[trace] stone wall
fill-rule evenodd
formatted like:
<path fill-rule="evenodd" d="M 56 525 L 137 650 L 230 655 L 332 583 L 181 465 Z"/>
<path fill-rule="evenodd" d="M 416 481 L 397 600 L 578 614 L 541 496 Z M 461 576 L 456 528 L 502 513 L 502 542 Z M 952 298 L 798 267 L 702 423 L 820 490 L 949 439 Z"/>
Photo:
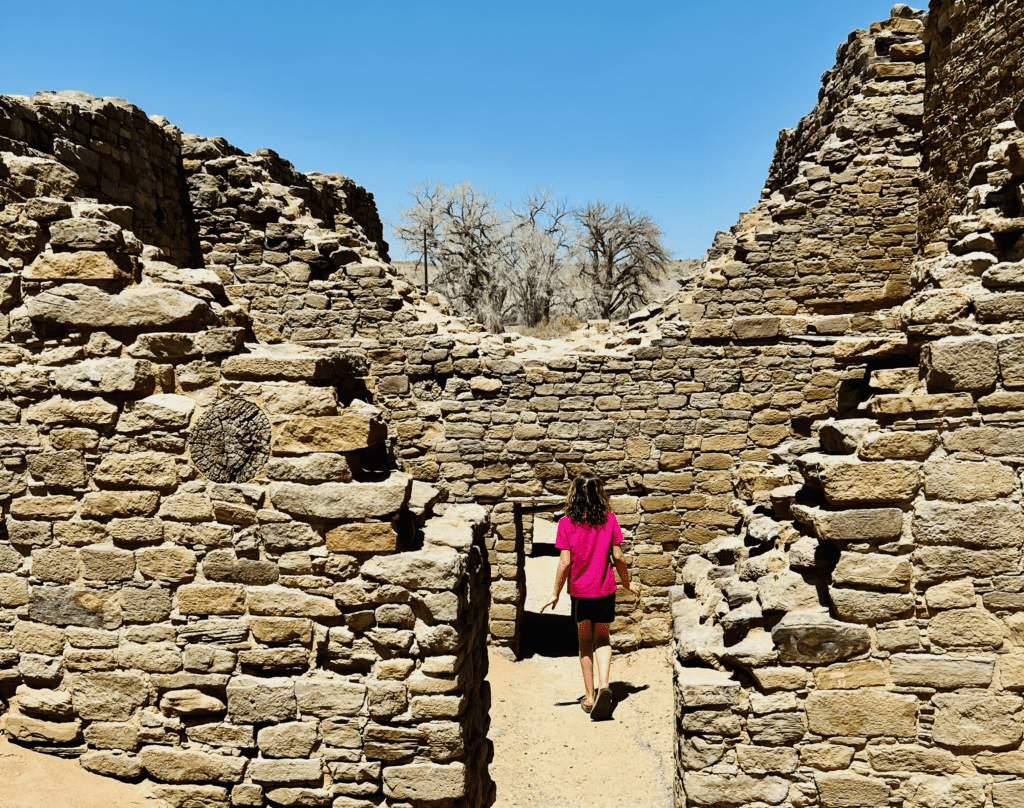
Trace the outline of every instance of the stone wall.
<path fill-rule="evenodd" d="M 483 806 L 493 802 L 488 743 L 486 510 L 470 505 L 434 509 L 440 494 L 395 468 L 383 413 L 369 402 L 367 352 L 357 347 L 253 343 L 259 322 L 231 301 L 218 272 L 165 261 L 177 253 L 139 239 L 124 208 L 80 197 L 78 171 L 52 158 L 1 153 L 4 189 L 12 189 L 0 214 L 18 216 L 4 231 L 0 416 L 2 532 L 0 536 L 0 713 L 8 737 L 42 751 L 77 757 L 92 771 L 124 778 L 147 776 L 160 783 L 155 793 L 174 805 Z M 265 226 L 317 228 L 300 187 Z M 67 125 L 80 128 L 73 116 L 105 107 L 75 98 Z M 323 180 L 329 200 L 348 181 Z M 255 166 L 273 161 L 263 154 L 245 157 Z"/>
<path fill-rule="evenodd" d="M 673 591 L 677 662 L 677 805 L 766 804 L 837 808 L 855 805 L 1009 805 L 1020 798 L 1023 635 L 1020 631 L 1024 521 L 1020 487 L 1022 384 L 1017 346 L 1022 329 L 1024 138 L 995 92 L 982 116 L 976 108 L 965 139 L 949 142 L 949 120 L 925 115 L 924 141 L 955 157 L 958 175 L 972 178 L 970 191 L 933 161 L 923 167 L 925 188 L 947 183 L 941 223 L 932 209 L 920 212 L 923 249 L 915 256 L 910 276 L 917 292 L 896 311 L 902 338 L 891 336 L 881 355 L 860 354 L 869 380 L 849 417 L 816 423 L 810 438 L 781 444 L 771 456 L 773 475 L 794 481 L 771 491 L 763 508 L 746 510 L 741 538 L 714 541 L 683 568 L 684 585 Z M 996 75 L 988 56 L 1007 32 L 985 16 L 995 5 L 956 4 L 962 23 L 980 21 L 974 35 L 995 40 L 970 54 L 957 47 L 930 54 L 927 96 L 967 111 Z M 933 7 L 926 38 L 934 46 L 950 21 Z M 1019 4 L 997 5 L 1001 13 L 1020 15 Z"/>
<path fill-rule="evenodd" d="M 930 7 L 928 83 L 925 106 L 928 133 L 925 146 L 929 166 L 922 187 L 921 239 L 923 245 L 948 238 L 947 219 L 973 186 L 986 185 L 987 157 L 991 134 L 996 124 L 1009 121 L 1024 98 L 1024 77 L 1019 68 L 1019 52 L 1024 43 L 1024 25 L 1018 4 L 1011 0 L 932 0 Z M 976 174 L 971 169 L 980 164 Z"/>
<path fill-rule="evenodd" d="M 20 256 L 22 248 L 41 248 L 45 234 L 31 223 L 47 220 L 38 197 L 59 200 L 70 194 L 81 200 L 90 199 L 106 206 L 108 214 L 146 243 L 159 247 L 175 264 L 197 266 L 199 253 L 181 167 L 180 133 L 163 118 L 148 118 L 143 111 L 120 98 L 96 99 L 84 93 L 41 93 L 32 98 L 5 95 L 0 101 L 0 150 L 20 166 L 14 174 L 20 181 L 11 184 L 4 169 L 0 167 L 0 204 L 4 205 L 0 226 L 9 236 L 0 243 L 0 259 Z M 72 173 L 46 178 L 27 168 L 33 161 L 50 158 Z"/>

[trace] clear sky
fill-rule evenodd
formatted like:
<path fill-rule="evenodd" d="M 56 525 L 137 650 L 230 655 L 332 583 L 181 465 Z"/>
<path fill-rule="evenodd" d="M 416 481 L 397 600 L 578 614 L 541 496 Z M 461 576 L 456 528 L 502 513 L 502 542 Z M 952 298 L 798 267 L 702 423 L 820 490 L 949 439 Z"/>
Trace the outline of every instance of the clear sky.
<path fill-rule="evenodd" d="M 675 258 L 700 257 L 718 229 L 728 229 L 759 197 L 779 129 L 794 126 L 815 104 L 821 77 L 850 31 L 889 17 L 889 0 L 632 0 L 515 0 L 313 0 L 176 0 L 172 3 L 116 0 L 1 2 L 3 43 L 0 53 L 0 93 L 30 95 L 39 90 L 79 89 L 97 96 L 122 96 L 151 114 L 163 115 L 187 132 L 224 137 L 247 152 L 269 146 L 302 170 L 345 174 L 374 193 L 383 220 L 395 221 L 411 186 L 428 178 L 447 184 L 467 180 L 512 202 L 541 185 L 573 204 L 598 199 L 646 210 L 661 224 Z M 392 244 L 392 258 L 403 258 L 400 245 Z"/>

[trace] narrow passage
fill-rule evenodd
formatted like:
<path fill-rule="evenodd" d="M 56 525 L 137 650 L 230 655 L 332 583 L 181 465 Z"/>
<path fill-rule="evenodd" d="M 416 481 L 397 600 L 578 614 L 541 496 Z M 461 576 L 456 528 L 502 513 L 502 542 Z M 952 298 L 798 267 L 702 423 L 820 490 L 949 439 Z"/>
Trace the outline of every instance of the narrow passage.
<path fill-rule="evenodd" d="M 554 543 L 554 525 L 535 521 L 535 553 L 526 559 L 527 596 L 525 634 L 525 658 L 514 663 L 491 651 L 488 679 L 492 689 L 490 737 L 495 748 L 490 770 L 497 787 L 496 808 L 527 806 L 558 808 L 672 808 L 672 778 L 673 698 L 667 648 L 650 648 L 613 658 L 610 682 L 618 703 L 611 721 L 593 723 L 577 703 L 584 690 L 567 596 L 564 592 L 551 622 L 536 613 L 550 598 L 558 554 L 541 545 Z"/>

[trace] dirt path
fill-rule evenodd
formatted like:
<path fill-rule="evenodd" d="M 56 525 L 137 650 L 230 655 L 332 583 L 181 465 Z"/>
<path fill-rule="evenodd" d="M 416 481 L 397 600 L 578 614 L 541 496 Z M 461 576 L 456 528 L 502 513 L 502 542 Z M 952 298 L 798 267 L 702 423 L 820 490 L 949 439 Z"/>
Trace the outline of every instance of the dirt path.
<path fill-rule="evenodd" d="M 81 767 L 77 760 L 68 760 L 35 752 L 13 744 L 0 735 L 0 808 L 170 808 L 166 802 L 149 798 L 149 782 L 138 784 L 125 783 L 115 779 L 94 774 Z"/>
<path fill-rule="evenodd" d="M 546 808 L 671 808 L 672 772 L 673 700 L 668 652 L 665 648 L 645 649 L 613 660 L 610 681 L 618 703 L 611 721 L 593 723 L 576 702 L 584 692 L 567 596 L 563 594 L 554 618 L 535 614 L 550 596 L 558 557 L 553 554 L 527 558 L 527 618 L 524 625 L 527 658 L 513 663 L 492 651 L 488 679 L 492 685 L 491 734 L 496 751 L 490 769 L 497 786 L 496 808 L 539 806 Z M 538 530 L 534 542 L 554 541 L 548 531 Z M 526 637 L 527 630 L 538 636 Z"/>

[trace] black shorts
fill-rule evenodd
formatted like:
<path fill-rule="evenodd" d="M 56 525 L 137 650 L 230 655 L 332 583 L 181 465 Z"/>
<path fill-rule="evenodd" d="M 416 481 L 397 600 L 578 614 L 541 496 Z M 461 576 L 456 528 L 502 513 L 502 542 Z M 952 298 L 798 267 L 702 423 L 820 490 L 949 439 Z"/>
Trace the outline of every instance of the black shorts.
<path fill-rule="evenodd" d="M 613 623 L 615 614 L 615 592 L 605 596 L 595 597 L 581 597 L 571 596 L 572 616 L 575 622 L 580 623 L 588 620 L 597 623 Z"/>

